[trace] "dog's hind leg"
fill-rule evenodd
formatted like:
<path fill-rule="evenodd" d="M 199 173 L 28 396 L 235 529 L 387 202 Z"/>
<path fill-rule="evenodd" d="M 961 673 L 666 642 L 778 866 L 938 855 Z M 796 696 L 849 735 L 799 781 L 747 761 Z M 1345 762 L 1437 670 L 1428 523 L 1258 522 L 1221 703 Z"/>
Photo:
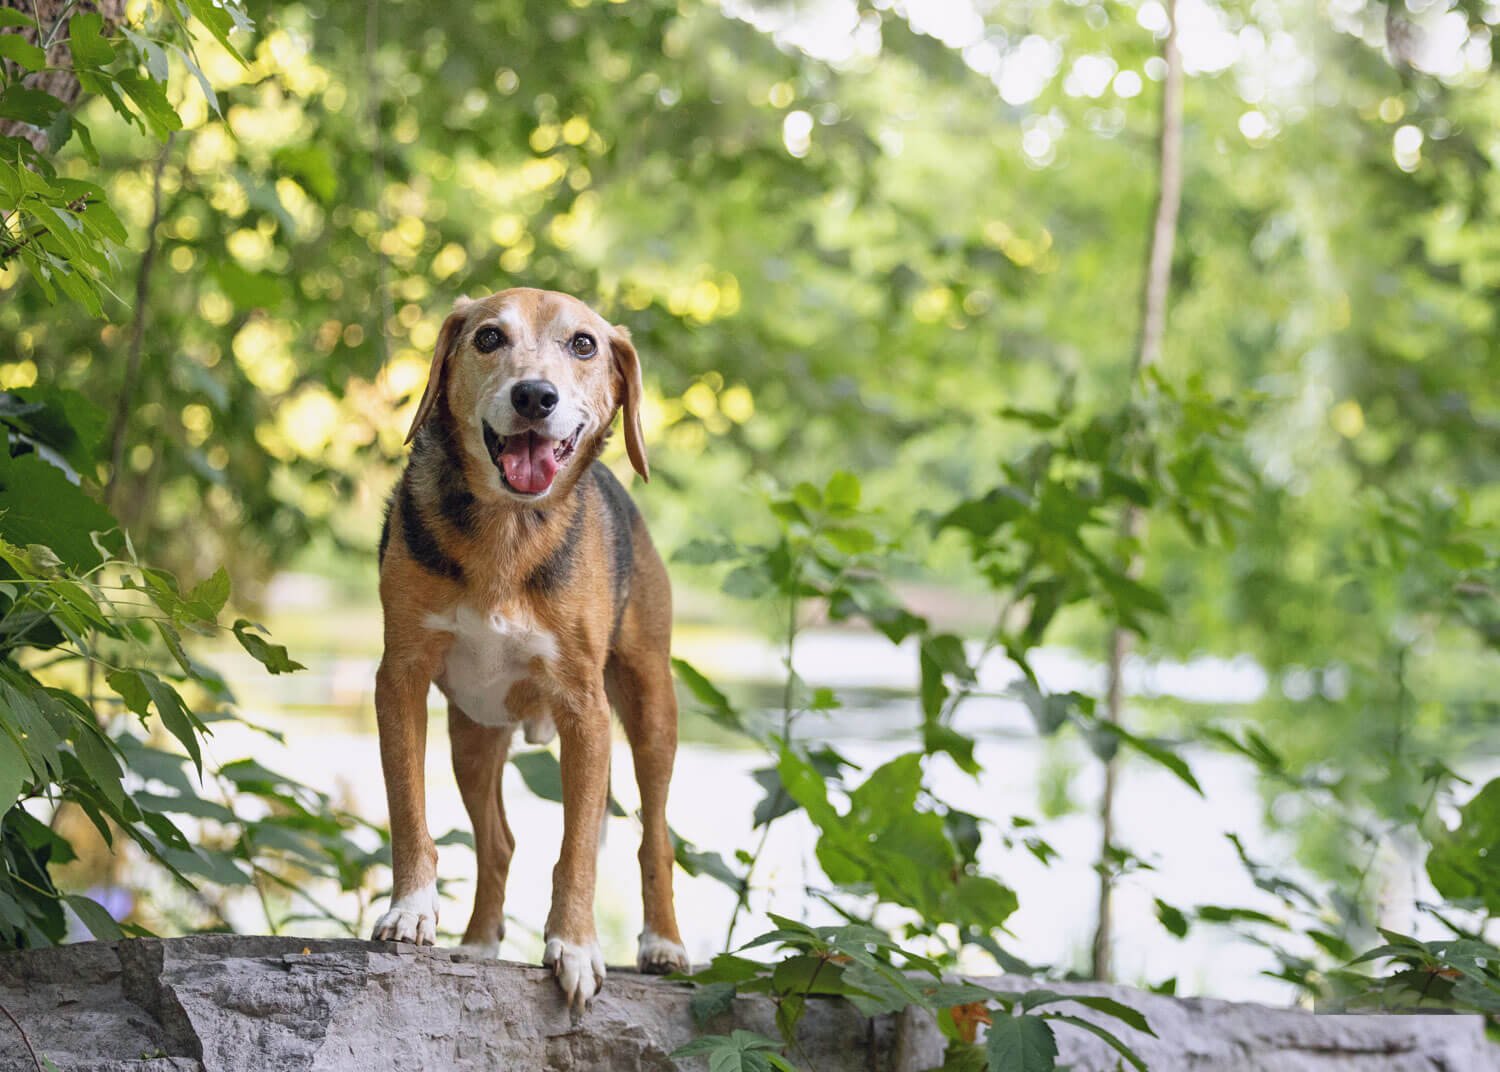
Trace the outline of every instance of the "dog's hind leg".
<path fill-rule="evenodd" d="M 483 955 L 496 956 L 505 931 L 504 900 L 507 877 L 515 842 L 504 812 L 501 779 L 514 727 L 486 727 L 471 720 L 455 704 L 449 703 L 449 731 L 453 765 L 460 792 L 472 824 L 477 861 L 477 876 L 473 911 L 462 942 Z"/>

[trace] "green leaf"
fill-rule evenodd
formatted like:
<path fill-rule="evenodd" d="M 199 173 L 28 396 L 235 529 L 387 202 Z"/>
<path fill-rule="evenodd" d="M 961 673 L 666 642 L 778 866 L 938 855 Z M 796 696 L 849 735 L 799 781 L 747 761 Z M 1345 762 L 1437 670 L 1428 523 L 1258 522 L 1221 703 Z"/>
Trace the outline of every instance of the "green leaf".
<path fill-rule="evenodd" d="M 1316 929 L 1308 929 L 1305 933 L 1307 937 L 1321 948 L 1342 961 L 1348 961 L 1355 956 L 1354 950 L 1347 940 L 1337 935 Z"/>
<path fill-rule="evenodd" d="M 223 113 L 216 93 L 210 81 L 199 65 L 191 49 L 174 46 L 173 50 L 195 78 L 206 100 L 215 113 L 221 117 Z"/>
<path fill-rule="evenodd" d="M 685 660 L 673 657 L 671 664 L 678 679 L 700 705 L 699 709 L 716 724 L 734 732 L 750 735 L 740 715 L 727 698 L 709 679 Z"/>
<path fill-rule="evenodd" d="M 1108 1030 L 1088 1020 L 1073 1015 L 1058 1013 L 1045 1014 L 1045 1019 L 1057 1022 L 1062 1022 L 1086 1031 L 1100 1038 L 1140 1072 L 1148 1072 L 1148 1066 L 1129 1046 Z"/>
<path fill-rule="evenodd" d="M 1067 724 L 1068 718 L 1074 707 L 1074 693 L 1044 693 L 1030 680 L 1023 678 L 1010 687 L 1009 691 L 1020 698 L 1030 713 L 1039 733 L 1049 737 Z"/>
<path fill-rule="evenodd" d="M 167 96 L 163 84 L 129 69 L 118 72 L 115 77 L 119 85 L 135 105 L 154 134 L 163 141 L 169 133 L 182 129 L 182 121 Z"/>
<path fill-rule="evenodd" d="M 879 545 L 874 533 L 864 527 L 844 525 L 824 529 L 824 537 L 836 550 L 846 555 L 855 555 L 866 554 L 872 551 Z"/>
<path fill-rule="evenodd" d="M 773 590 L 773 582 L 765 564 L 760 562 L 738 566 L 728 574 L 723 582 L 722 589 L 726 594 L 736 598 L 751 600 L 758 599 Z"/>
<path fill-rule="evenodd" d="M 242 310 L 275 308 L 280 305 L 286 295 L 284 279 L 267 272 L 253 272 L 231 260 L 225 260 L 214 265 L 211 270 L 216 281 L 235 305 Z"/>
<path fill-rule="evenodd" d="M 43 129 L 48 128 L 65 107 L 63 102 L 48 93 L 27 87 L 16 81 L 0 95 L 0 118 L 17 119 Z"/>
<path fill-rule="evenodd" d="M 551 751 L 539 749 L 514 755 L 511 761 L 520 773 L 529 790 L 539 798 L 559 803 L 563 801 L 561 768 L 557 758 Z M 624 817 L 628 814 L 611 793 L 608 802 L 609 814 L 616 817 Z"/>
<path fill-rule="evenodd" d="M 559 762 L 551 752 L 546 750 L 534 750 L 513 755 L 511 762 L 520 773 L 528 789 L 539 798 L 558 803 L 563 801 L 561 774 Z"/>
<path fill-rule="evenodd" d="M 148 714 L 151 696 L 145 686 L 141 672 L 131 669 L 111 670 L 106 676 L 106 681 L 121 697 L 127 709 L 144 719 Z"/>
<path fill-rule="evenodd" d="M 974 875 L 963 875 L 957 882 L 953 895 L 953 906 L 957 921 L 986 930 L 992 930 L 1001 926 L 1018 909 L 1018 897 L 1014 891 L 988 876 Z"/>
<path fill-rule="evenodd" d="M 0 28 L 9 28 L 13 27 L 24 28 L 36 28 L 38 24 L 34 18 L 19 10 L 8 8 L 0 8 Z"/>
<path fill-rule="evenodd" d="M 921 727 L 924 752 L 930 755 L 946 753 L 963 772 L 978 777 L 982 769 L 974 754 L 975 740 L 932 719 L 925 719 Z"/>
<path fill-rule="evenodd" d="M 828 480 L 823 493 L 823 501 L 828 508 L 842 508 L 851 510 L 858 507 L 861 499 L 861 485 L 857 476 L 846 470 L 838 470 Z"/>
<path fill-rule="evenodd" d="M 63 471 L 33 453 L 11 458 L 5 450 L 0 450 L 0 536 L 17 545 L 41 544 L 49 547 L 69 566 L 86 568 L 99 563 L 99 552 L 90 538 L 90 532 L 104 532 L 117 528 L 117 523 L 107 511 L 67 478 Z"/>
<path fill-rule="evenodd" d="M 1458 826 L 1435 836 L 1426 864 L 1426 870 L 1436 889 L 1450 899 L 1474 899 L 1483 903 L 1490 914 L 1500 914 L 1500 841 L 1500 778 L 1495 778 L 1482 787 L 1460 810 Z"/>
<path fill-rule="evenodd" d="M 1100 731 L 1117 738 L 1127 745 L 1166 768 L 1202 797 L 1203 791 L 1187 763 L 1166 745 L 1131 733 L 1115 723 L 1099 719 L 1093 723 Z"/>
<path fill-rule="evenodd" d="M 691 843 L 680 837 L 675 831 L 669 830 L 669 835 L 673 846 L 675 862 L 689 875 L 695 877 L 703 875 L 713 878 L 738 894 L 744 889 L 744 878 L 735 872 L 718 852 L 698 852 Z"/>
<path fill-rule="evenodd" d="M 335 200 L 338 190 L 338 173 L 327 147 L 315 144 L 279 148 L 273 155 L 273 164 L 290 175 L 321 203 L 330 204 Z"/>
<path fill-rule="evenodd" d="M 136 792 L 131 797 L 141 810 L 168 814 L 187 815 L 203 819 L 209 819 L 228 824 L 238 822 L 238 817 L 233 810 L 220 803 L 194 795 L 164 796 L 150 793 Z"/>
<path fill-rule="evenodd" d="M 712 960 L 709 965 L 691 975 L 691 980 L 701 985 L 719 982 L 729 982 L 739 985 L 748 983 L 769 973 L 770 969 L 766 964 L 731 954 L 718 954 Z"/>
<path fill-rule="evenodd" d="M 690 1010 L 695 1023 L 702 1025 L 731 1009 L 737 993 L 737 985 L 732 982 L 716 982 L 696 987 L 690 998 Z"/>
<path fill-rule="evenodd" d="M 68 895 L 64 897 L 66 903 L 77 915 L 94 939 L 102 941 L 115 941 L 124 937 L 120 927 L 103 907 L 89 898 L 78 895 Z"/>
<path fill-rule="evenodd" d="M 74 751 L 80 763 L 104 797 L 117 809 L 123 806 L 125 799 L 125 792 L 121 782 L 121 772 L 116 757 L 93 728 L 79 726 L 74 744 Z"/>
<path fill-rule="evenodd" d="M 100 161 L 99 155 L 93 142 L 90 129 L 75 114 L 71 122 L 73 130 L 78 136 L 82 152 L 88 163 L 97 167 Z M 95 208 L 100 206 L 91 205 L 86 211 L 86 215 Z M 109 215 L 113 217 L 113 211 Z"/>
<path fill-rule="evenodd" d="M 674 563 L 697 566 L 712 565 L 741 558 L 744 553 L 741 548 L 729 542 L 718 540 L 691 539 L 672 554 L 671 559 Z"/>
<path fill-rule="evenodd" d="M 1040 1000 L 1024 1000 L 1024 1007 L 1028 1010 L 1059 1002 L 1073 1002 L 1109 1016 L 1142 1033 L 1155 1037 L 1155 1033 L 1141 1012 L 1108 996 L 1079 994 L 1061 994 L 1043 990 Z M 1030 999 L 1033 994 L 1027 994 L 1025 999 Z"/>
<path fill-rule="evenodd" d="M 293 672 L 304 669 L 304 665 L 290 659 L 286 646 L 271 643 L 255 632 L 259 627 L 246 619 L 241 618 L 236 620 L 232 628 L 233 633 L 245 651 L 262 664 L 273 675 Z"/>
<path fill-rule="evenodd" d="M 19 749 L 13 742 L 0 737 L 0 816 L 4 815 L 20 796 L 22 788 L 32 775 L 32 770 Z"/>
<path fill-rule="evenodd" d="M 782 1043 L 753 1032 L 737 1029 L 727 1036 L 715 1035 L 701 1037 L 675 1050 L 670 1056 L 674 1058 L 697 1056 L 707 1057 L 709 1072 L 792 1072 L 792 1067 L 777 1053 Z"/>
<path fill-rule="evenodd" d="M 806 997 L 801 993 L 794 992 L 784 994 L 776 1004 L 775 1022 L 779 1035 L 789 1047 L 795 1044 L 797 1027 L 806 1011 Z"/>
<path fill-rule="evenodd" d="M 198 584 L 186 594 L 185 599 L 204 621 L 212 622 L 223 609 L 228 600 L 231 589 L 231 583 L 226 567 L 220 566 L 213 575 Z"/>
<path fill-rule="evenodd" d="M 32 72 L 40 70 L 46 66 L 46 55 L 43 49 L 16 33 L 0 33 L 0 60 L 10 60 Z"/>
<path fill-rule="evenodd" d="M 190 714 L 175 689 L 154 675 L 142 672 L 137 675 L 155 706 L 158 714 L 167 730 L 183 744 L 201 777 L 202 771 L 202 756 L 198 736 L 201 726 Z"/>
<path fill-rule="evenodd" d="M 50 447 L 63 457 L 78 473 L 90 473 L 97 459 L 108 419 L 104 409 L 79 392 L 50 386 L 37 386 L 0 393 L 0 419 Z M 83 215 L 87 220 L 98 208 L 108 214 L 107 206 L 92 203 Z M 124 240 L 125 234 L 122 227 L 117 233 L 117 240 Z"/>
<path fill-rule="evenodd" d="M 1187 917 L 1178 909 L 1166 903 L 1160 899 L 1155 899 L 1157 917 L 1167 931 L 1179 939 L 1185 937 L 1189 928 Z"/>
<path fill-rule="evenodd" d="M 1058 1051 L 1051 1027 L 1040 1016 L 997 1016 L 989 1028 L 985 1044 L 991 1072 L 1053 1072 Z"/>
<path fill-rule="evenodd" d="M 44 782 L 60 770 L 58 754 L 63 744 L 62 737 L 48 715 L 52 701 L 45 691 L 27 682 L 19 689 L 0 679 L 0 711 L 8 715 L 3 724 L 15 744 L 24 754 L 36 778 Z"/>
<path fill-rule="evenodd" d="M 778 766 L 781 784 L 796 802 L 808 811 L 814 822 L 822 829 L 828 829 L 838 822 L 839 816 L 828 800 L 826 777 L 810 762 L 788 747 L 783 747 Z"/>
<path fill-rule="evenodd" d="M 1037 430 L 1046 431 L 1058 427 L 1061 423 L 1060 416 L 1044 411 L 1030 408 L 1008 406 L 1001 409 L 999 415 L 1003 418 L 1024 423 Z"/>
<path fill-rule="evenodd" d="M 944 1053 L 944 1063 L 934 1072 L 984 1072 L 988 1067 L 988 1059 L 983 1049 L 978 1045 L 953 1038 L 948 1043 Z"/>
<path fill-rule="evenodd" d="M 134 30 L 128 24 L 120 27 L 125 37 L 136 49 L 144 62 L 148 74 L 157 81 L 166 82 L 171 74 L 166 51 L 158 41 Z"/>
<path fill-rule="evenodd" d="M 1102 479 L 1102 490 L 1112 497 L 1121 497 L 1143 508 L 1149 508 L 1153 500 L 1152 493 L 1144 484 L 1132 477 L 1116 470 L 1105 469 Z"/>
<path fill-rule="evenodd" d="M 751 776 L 764 791 L 764 795 L 757 803 L 752 814 L 752 829 L 756 829 L 796 810 L 799 805 L 786 790 L 782 783 L 778 767 L 767 767 L 752 771 Z"/>
<path fill-rule="evenodd" d="M 232 13 L 212 0 L 185 0 L 189 10 L 210 32 L 227 51 L 244 66 L 246 61 L 230 40 L 229 35 L 235 24 Z"/>
<path fill-rule="evenodd" d="M 1196 909 L 1197 917 L 1206 922 L 1220 924 L 1235 922 L 1261 923 L 1282 926 L 1286 926 L 1274 917 L 1256 910 L 1236 907 L 1205 905 Z"/>
<path fill-rule="evenodd" d="M 1021 490 L 1003 485 L 991 491 L 980 499 L 963 502 L 944 515 L 936 524 L 936 529 L 956 528 L 967 532 L 976 539 L 982 541 L 989 539 L 1001 526 L 1016 520 L 1026 513 L 1030 504 L 1029 497 Z"/>
<path fill-rule="evenodd" d="M 183 673 L 190 676 L 194 674 L 194 666 L 182 642 L 181 634 L 170 622 L 162 621 L 157 621 L 153 623 L 165 646 Z"/>
<path fill-rule="evenodd" d="M 92 12 L 72 17 L 69 21 L 69 48 L 76 66 L 91 67 L 102 67 L 114 60 L 115 52 L 113 46 L 102 37 L 103 21 L 101 15 Z"/>

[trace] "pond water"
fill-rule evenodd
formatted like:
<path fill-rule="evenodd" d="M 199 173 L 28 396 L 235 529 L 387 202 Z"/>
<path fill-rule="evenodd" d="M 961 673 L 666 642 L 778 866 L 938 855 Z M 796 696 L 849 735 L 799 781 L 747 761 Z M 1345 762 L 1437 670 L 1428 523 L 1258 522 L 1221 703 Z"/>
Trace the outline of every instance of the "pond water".
<path fill-rule="evenodd" d="M 1155 897 L 1182 908 L 1203 904 L 1244 906 L 1276 914 L 1279 902 L 1252 884 L 1225 835 L 1236 832 L 1251 855 L 1289 871 L 1290 845 L 1266 832 L 1260 795 L 1247 764 L 1215 752 L 1188 753 L 1206 799 L 1154 763 L 1126 762 L 1119 799 L 1117 840 L 1155 867 L 1125 878 L 1118 889 L 1116 967 L 1119 980 L 1144 986 L 1176 977 L 1178 993 L 1284 1003 L 1293 997 L 1289 986 L 1260 973 L 1276 966 L 1268 953 L 1220 928 L 1196 926 L 1185 941 L 1171 937 L 1156 921 Z M 1001 845 L 998 826 L 987 830 L 981 856 L 985 869 L 1017 890 L 1021 907 L 1011 919 L 1009 949 L 1035 964 L 1085 965 L 1095 909 L 1099 764 L 1074 736 L 1042 742 L 1020 703 L 979 697 L 960 709 L 957 727 L 976 737 L 983 775 L 973 779 L 941 757 L 930 762 L 929 779 L 938 797 L 1006 827 L 1014 815 L 1038 818 L 1041 793 L 1055 796 L 1059 772 L 1066 772 L 1075 809 L 1042 822 L 1039 831 L 1060 855 L 1045 867 L 1026 848 Z M 371 697 L 379 644 L 378 609 L 327 611 L 326 590 L 307 578 L 277 584 L 272 629 L 309 669 L 272 679 L 247 658 L 227 652 L 213 660 L 235 687 L 244 717 L 285 733 L 285 747 L 240 726 L 218 726 L 209 751 L 218 762 L 249 755 L 337 798 L 344 806 L 375 821 L 386 818 Z M 800 739 L 829 743 L 866 770 L 915 747 L 915 660 L 871 633 L 811 631 L 801 645 L 797 669 L 809 683 L 843 689 L 848 707 L 798 723 Z M 762 792 L 750 775 L 765 756 L 723 740 L 701 719 L 686 719 L 669 808 L 671 826 L 700 849 L 730 855 L 757 843 L 750 816 Z M 506 904 L 511 921 L 502 956 L 536 961 L 561 827 L 561 807 L 531 795 L 512 765 L 503 779 L 506 807 L 517 841 Z M 833 912 L 806 892 L 821 885 L 810 824 L 798 813 L 776 822 L 765 847 L 749 914 L 738 921 L 737 944 L 767 928 L 767 911 L 835 923 Z M 599 868 L 598 920 L 607 963 L 631 964 L 640 920 L 637 823 L 633 818 L 609 820 Z M 1205 660 L 1179 666 L 1133 666 L 1127 682 L 1136 694 L 1167 694 L 1231 708 L 1257 697 L 1267 683 L 1253 662 Z M 756 636 L 684 627 L 674 640 L 675 651 L 720 683 L 751 695 L 780 681 L 779 654 Z M 676 873 L 678 916 L 695 963 L 722 951 L 734 896 L 718 882 Z M 427 761 L 429 819 L 434 834 L 469 827 L 449 764 L 444 701 L 433 690 Z M 469 849 L 443 848 L 439 873 L 448 880 L 441 929 L 459 933 L 466 921 L 475 865 Z M 1101 669 L 1073 652 L 1047 650 L 1037 661 L 1050 688 L 1094 689 Z M 628 748 L 616 729 L 612 789 L 632 817 L 638 803 Z M 1390 905 L 1409 905 L 1416 874 L 1409 861 L 1391 858 L 1380 871 Z M 984 691 L 1000 691 L 1015 671 L 998 658 L 980 673 Z M 256 901 L 236 902 L 237 927 L 264 927 Z M 1410 926 L 1397 907 L 1386 923 Z M 337 906 L 353 918 L 353 899 Z"/>

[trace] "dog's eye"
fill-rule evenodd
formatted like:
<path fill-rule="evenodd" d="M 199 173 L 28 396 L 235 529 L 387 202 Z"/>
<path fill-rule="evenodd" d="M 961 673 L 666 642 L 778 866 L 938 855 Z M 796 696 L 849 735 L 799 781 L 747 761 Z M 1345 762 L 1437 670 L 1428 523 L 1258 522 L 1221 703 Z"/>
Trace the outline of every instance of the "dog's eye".
<path fill-rule="evenodd" d="M 486 353 L 492 352 L 501 346 L 505 340 L 504 334 L 497 327 L 487 326 L 478 330 L 474 337 L 474 345 L 480 351 Z"/>
<path fill-rule="evenodd" d="M 583 359 L 592 358 L 597 352 L 597 343 L 593 336 L 586 333 L 580 332 L 573 336 L 569 345 L 574 356 Z"/>

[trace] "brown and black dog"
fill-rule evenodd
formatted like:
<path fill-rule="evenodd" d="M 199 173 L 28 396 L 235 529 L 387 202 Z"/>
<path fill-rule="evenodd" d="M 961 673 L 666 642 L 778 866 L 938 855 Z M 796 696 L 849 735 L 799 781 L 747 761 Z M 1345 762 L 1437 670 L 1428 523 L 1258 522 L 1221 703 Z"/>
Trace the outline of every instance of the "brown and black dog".
<path fill-rule="evenodd" d="M 543 954 L 575 1014 L 588 1006 L 606 975 L 594 922 L 596 859 L 609 791 L 612 703 L 632 748 L 641 798 L 644 925 L 637 962 L 643 972 L 687 969 L 671 896 L 674 861 L 664 812 L 677 742 L 677 713 L 669 660 L 671 597 L 667 573 L 627 492 L 597 458 L 620 409 L 629 460 L 644 480 L 648 470 L 640 423 L 641 373 L 630 335 L 570 295 L 531 289 L 512 289 L 475 301 L 460 299 L 440 330 L 425 390 L 408 436 L 412 453 L 390 505 L 381 541 L 380 592 L 384 615 L 384 651 L 376 681 L 376 709 L 392 836 L 393 902 L 374 927 L 374 939 L 433 944 L 437 926 L 436 851 L 425 817 L 424 764 L 429 686 L 435 683 L 448 699 L 453 765 L 474 834 L 479 869 L 474 908 L 463 941 L 494 954 L 504 933 L 504 888 L 514 844 L 500 795 L 501 776 L 514 728 L 522 723 L 529 741 L 560 735 L 564 825 Z"/>

